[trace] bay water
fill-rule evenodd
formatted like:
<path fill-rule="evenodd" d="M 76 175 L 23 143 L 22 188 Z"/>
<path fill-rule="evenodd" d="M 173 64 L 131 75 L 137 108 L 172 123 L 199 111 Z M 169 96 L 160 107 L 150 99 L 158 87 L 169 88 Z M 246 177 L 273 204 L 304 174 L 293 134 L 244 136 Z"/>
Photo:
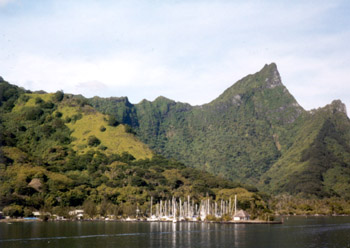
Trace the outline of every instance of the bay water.
<path fill-rule="evenodd" d="M 277 247 L 294 248 L 313 247 L 317 248 L 326 247 L 350 247 L 350 217 L 284 217 L 284 224 L 231 224 L 209 223 L 183 222 L 174 223 L 168 222 L 131 222 L 93 221 L 31 222 L 20 222 L 9 224 L 4 222 L 0 223 L 0 248 L 23 247 L 27 248 L 60 247 L 75 248 L 82 247 L 92 247 L 96 248 L 111 247 L 164 247 L 168 248 L 183 247 L 221 247 L 273 248 Z"/>

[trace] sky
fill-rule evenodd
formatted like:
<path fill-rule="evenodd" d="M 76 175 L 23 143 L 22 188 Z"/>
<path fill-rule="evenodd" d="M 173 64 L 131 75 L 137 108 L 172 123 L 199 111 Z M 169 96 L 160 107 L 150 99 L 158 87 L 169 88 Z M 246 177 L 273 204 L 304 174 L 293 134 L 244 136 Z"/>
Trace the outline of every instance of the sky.
<path fill-rule="evenodd" d="M 199 105 L 212 101 L 226 89 L 244 76 L 257 72 L 266 64 L 273 62 L 277 64 L 283 83 L 301 106 L 308 110 L 329 104 L 335 99 L 341 99 L 350 109 L 350 0 L 317 1 L 299 0 L 293 1 L 185 0 L 130 0 L 124 1 L 94 0 L 0 0 L 0 76 L 11 83 L 32 90 L 44 90 L 51 93 L 61 89 L 66 93 L 82 94 L 87 97 L 127 96 L 132 103 L 137 103 L 144 99 L 152 100 L 161 95 L 176 101 Z"/>

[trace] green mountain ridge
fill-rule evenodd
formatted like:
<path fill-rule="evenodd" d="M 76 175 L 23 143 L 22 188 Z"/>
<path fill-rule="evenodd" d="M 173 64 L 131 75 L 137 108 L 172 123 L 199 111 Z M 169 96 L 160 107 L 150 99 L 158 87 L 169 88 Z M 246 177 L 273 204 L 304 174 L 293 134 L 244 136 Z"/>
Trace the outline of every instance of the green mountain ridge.
<path fill-rule="evenodd" d="M 148 145 L 151 150 L 170 159 L 175 159 L 190 167 L 197 168 L 239 183 L 256 185 L 260 190 L 275 194 L 291 193 L 295 195 L 325 197 L 340 196 L 350 199 L 350 124 L 345 105 L 338 99 L 327 106 L 309 111 L 303 109 L 283 84 L 276 65 L 272 63 L 263 67 L 259 72 L 246 76 L 226 90 L 217 98 L 209 103 L 199 106 L 193 106 L 160 96 L 153 101 L 143 100 L 137 104 L 130 103 L 127 97 L 117 97 L 105 98 L 95 97 L 88 99 L 77 96 L 70 96 L 88 107 L 82 107 L 85 113 L 97 111 L 115 119 L 118 123 L 122 123 L 130 132 L 135 133 L 138 139 Z M 74 133 L 74 129 L 69 122 L 66 126 L 72 132 L 69 136 L 71 145 L 80 151 L 89 150 L 83 136 L 88 130 Z M 16 100 L 20 94 L 12 91 L 15 100 L 8 99 L 4 103 L 3 109 L 19 106 Z M 103 139 L 103 135 L 96 131 L 97 125 L 91 133 L 102 142 L 100 150 L 112 145 Z M 84 115 L 83 121 L 75 120 L 75 125 L 84 123 L 88 115 Z M 102 123 L 104 118 L 102 114 L 94 123 Z M 65 113 L 70 111 L 62 109 L 63 117 L 66 118 Z M 93 149 L 98 150 L 96 145 Z"/>
<path fill-rule="evenodd" d="M 274 192 L 285 192 L 311 194 L 315 194 L 321 196 L 326 196 L 333 195 L 349 197 L 348 189 L 350 181 L 349 165 L 350 163 L 349 157 L 350 153 L 349 138 L 350 123 L 346 114 L 345 105 L 338 100 L 322 108 L 308 112 L 303 118 L 304 122 L 297 134 L 293 145 L 271 168 L 262 179 L 267 183 L 264 188 L 268 188 Z"/>
<path fill-rule="evenodd" d="M 237 181 L 256 185 L 267 192 L 276 193 L 308 194 L 322 196 L 340 195 L 350 197 L 347 183 L 349 163 L 347 158 L 350 128 L 345 106 L 338 100 L 329 105 L 315 110 L 307 111 L 302 108 L 282 83 L 276 64 L 272 63 L 263 67 L 261 71 L 247 76 L 238 81 L 212 102 L 199 106 L 193 106 L 161 97 L 152 102 L 145 100 L 137 104 L 130 104 L 126 107 L 119 105 L 114 105 L 109 99 L 95 98 L 90 101 L 93 106 L 105 113 L 114 115 L 120 120 L 126 120 L 135 130 L 139 138 L 157 152 L 169 158 L 174 158 L 191 167 L 204 169 L 217 175 Z M 317 159 L 317 152 L 323 153 L 323 159 Z M 128 120 L 124 115 L 130 116 Z M 342 181 L 337 183 L 337 178 Z"/>
<path fill-rule="evenodd" d="M 35 209 L 67 217 L 69 209 L 76 207 L 83 208 L 89 217 L 113 215 L 118 216 L 134 216 L 138 207 L 144 215 L 148 214 L 151 196 L 155 201 L 171 199 L 172 197 L 185 198 L 189 195 L 194 202 L 198 203 L 204 198 L 208 196 L 217 201 L 228 200 L 238 194 L 240 207 L 247 210 L 256 217 L 270 212 L 267 203 L 267 196 L 258 192 L 255 187 L 242 185 L 197 169 L 189 168 L 177 161 L 157 155 L 138 139 L 129 125 L 121 123 L 113 116 L 103 114 L 91 106 L 87 99 L 58 91 L 50 94 L 42 92 L 30 92 L 1 80 L 0 85 L 0 209 L 6 215 L 15 217 L 22 216 L 31 216 Z M 129 108 L 127 98 L 110 98 L 114 105 L 121 104 L 125 109 Z M 126 120 L 136 111 L 130 107 L 130 111 L 124 110 Z"/>

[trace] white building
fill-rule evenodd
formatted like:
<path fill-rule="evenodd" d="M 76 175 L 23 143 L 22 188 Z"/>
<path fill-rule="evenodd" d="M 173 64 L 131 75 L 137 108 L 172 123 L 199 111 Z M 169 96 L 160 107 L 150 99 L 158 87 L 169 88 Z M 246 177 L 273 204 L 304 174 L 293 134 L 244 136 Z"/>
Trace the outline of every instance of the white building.
<path fill-rule="evenodd" d="M 234 216 L 234 221 L 239 221 L 248 220 L 250 219 L 250 215 L 246 212 L 243 210 L 239 210 Z"/>
<path fill-rule="evenodd" d="M 84 214 L 84 210 L 79 209 L 75 210 L 69 211 L 69 215 L 72 216 L 74 216 L 78 218 L 78 219 L 82 219 Z"/>

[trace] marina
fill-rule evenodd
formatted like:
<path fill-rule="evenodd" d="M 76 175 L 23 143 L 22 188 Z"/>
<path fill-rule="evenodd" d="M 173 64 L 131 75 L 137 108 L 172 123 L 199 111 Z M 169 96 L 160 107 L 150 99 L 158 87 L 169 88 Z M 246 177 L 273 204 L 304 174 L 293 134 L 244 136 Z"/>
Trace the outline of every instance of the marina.
<path fill-rule="evenodd" d="M 144 221 L 149 222 L 204 222 L 230 224 L 282 224 L 284 221 L 263 220 L 257 219 L 251 220 L 249 215 L 246 211 L 237 209 L 237 197 L 236 195 L 232 205 L 231 197 L 228 201 L 222 200 L 218 201 L 214 201 L 208 198 L 201 200 L 199 204 L 197 204 L 188 196 L 185 202 L 180 199 L 182 198 L 177 199 L 173 197 L 171 200 L 161 200 L 153 206 L 153 197 L 151 197 L 150 210 L 149 217 L 138 217 L 140 211 L 137 207 L 136 214 L 136 218 L 127 217 L 126 219 L 121 219 L 121 221 L 134 222 Z"/>

